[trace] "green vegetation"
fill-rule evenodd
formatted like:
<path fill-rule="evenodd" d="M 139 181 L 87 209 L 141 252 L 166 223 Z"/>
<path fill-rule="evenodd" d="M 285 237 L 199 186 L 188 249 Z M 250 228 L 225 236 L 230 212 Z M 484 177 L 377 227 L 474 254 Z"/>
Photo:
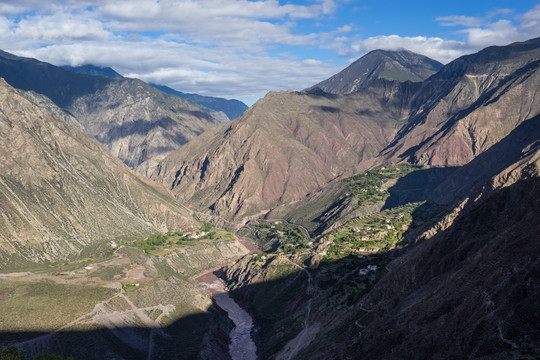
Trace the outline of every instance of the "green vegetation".
<path fill-rule="evenodd" d="M 259 247 L 266 252 L 278 252 L 293 253 L 298 249 L 304 248 L 309 241 L 309 234 L 298 226 L 282 222 L 283 221 L 275 221 L 275 222 L 253 225 L 252 226 L 253 229 L 252 234 Z"/>
<path fill-rule="evenodd" d="M 201 221 L 201 226 L 200 231 L 203 232 L 209 232 L 213 227 L 213 225 L 209 223 L 203 221 L 202 223 Z"/>
<path fill-rule="evenodd" d="M 125 276 L 124 271 L 127 268 L 124 266 L 114 265 L 116 266 L 105 266 L 100 268 L 92 273 L 91 276 L 99 278 L 102 280 L 107 281 L 111 281 L 117 278 Z"/>
<path fill-rule="evenodd" d="M 161 233 L 153 235 L 143 240 L 139 240 L 134 243 L 134 246 L 143 249 L 145 253 L 160 256 L 168 253 L 169 251 L 182 246 L 189 245 L 193 245 L 206 240 L 216 240 L 218 239 L 230 241 L 234 241 L 234 235 L 226 230 L 215 228 L 210 224 L 205 222 L 201 222 L 201 227 L 199 232 L 177 232 Z"/>
<path fill-rule="evenodd" d="M 135 290 L 141 285 L 138 283 L 122 283 L 122 288 L 127 291 L 130 291 Z"/>
<path fill-rule="evenodd" d="M 363 218 L 356 218 L 326 235 L 320 242 L 329 242 L 327 260 L 338 259 L 351 254 L 375 253 L 381 251 L 387 251 L 397 247 L 405 245 L 404 236 L 412 222 L 412 213 L 424 203 L 408 203 L 408 204 L 379 212 Z"/>
<path fill-rule="evenodd" d="M 359 206 L 369 204 L 373 204 L 385 200 L 389 195 L 389 193 L 383 186 L 387 181 L 397 179 L 409 173 L 422 169 L 423 167 L 406 164 L 388 167 L 383 167 L 358 174 L 344 180 L 348 187 L 350 192 L 357 198 Z"/>

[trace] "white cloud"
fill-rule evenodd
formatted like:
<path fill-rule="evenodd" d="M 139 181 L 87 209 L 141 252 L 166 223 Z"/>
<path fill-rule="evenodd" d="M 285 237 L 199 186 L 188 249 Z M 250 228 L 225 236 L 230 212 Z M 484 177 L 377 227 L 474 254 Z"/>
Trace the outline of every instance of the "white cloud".
<path fill-rule="evenodd" d="M 395 49 L 404 48 L 424 55 L 445 63 L 465 54 L 476 52 L 488 46 L 495 45 L 505 45 L 513 42 L 527 40 L 540 35 L 540 3 L 526 13 L 520 16 L 509 18 L 499 18 L 511 15 L 514 11 L 509 9 L 498 9 L 489 13 L 483 17 L 474 17 L 458 15 L 438 17 L 436 19 L 443 26 L 463 27 L 455 33 L 464 36 L 459 40 L 422 36 L 408 37 L 396 35 L 383 35 L 371 37 L 364 39 L 357 39 L 350 42 L 350 46 L 341 46 L 338 51 L 342 57 L 356 57 L 369 51 L 377 49 Z"/>
<path fill-rule="evenodd" d="M 21 38 L 34 40 L 39 42 L 50 43 L 54 43 L 70 41 L 93 40 L 104 40 L 112 35 L 104 29 L 103 23 L 94 19 L 89 19 L 82 15 L 75 15 L 61 13 L 51 16 L 43 17 L 37 16 L 26 18 L 20 21 L 13 29 L 13 35 Z"/>
<path fill-rule="evenodd" d="M 426 37 L 422 36 L 412 37 L 404 37 L 396 35 L 382 36 L 371 37 L 367 39 L 354 42 L 351 45 L 351 54 L 343 53 L 343 56 L 351 56 L 358 53 L 365 53 L 372 50 L 379 49 L 393 50 L 402 49 L 407 49 L 414 52 L 419 53 L 444 63 L 448 62 L 463 54 L 465 45 L 459 41 L 447 40 L 437 37 Z"/>
<path fill-rule="evenodd" d="M 480 26 L 483 21 L 481 18 L 465 16 L 446 16 L 444 17 L 437 17 L 436 20 L 440 22 L 442 26 Z"/>
<path fill-rule="evenodd" d="M 325 20 L 333 20 L 340 3 L 336 0 L 310 0 L 299 6 L 287 0 L 92 0 L 5 0 L 0 3 L 0 48 L 24 56 L 34 57 L 58 65 L 80 65 L 90 63 L 102 66 L 111 66 L 122 74 L 170 86 L 178 90 L 230 98 L 251 99 L 263 96 L 267 91 L 306 88 L 336 73 L 342 66 L 329 61 L 317 60 L 318 52 L 324 51 L 355 59 L 371 50 L 407 48 L 445 63 L 461 55 L 479 50 L 485 46 L 527 39 L 540 35 L 540 4 L 524 14 L 517 15 L 508 9 L 498 9 L 481 17 L 460 15 L 442 16 L 436 19 L 441 25 L 456 28 L 452 35 L 455 39 L 430 36 L 403 36 L 387 34 L 360 38 L 361 24 L 350 23 L 336 25 L 333 30 L 311 32 L 301 25 L 311 21 L 321 25 L 318 29 L 325 28 Z"/>
<path fill-rule="evenodd" d="M 152 39 L 143 39 L 134 46 L 132 42 L 116 40 L 70 44 L 57 44 L 29 51 L 17 51 L 18 55 L 36 57 L 44 61 L 59 65 L 65 64 L 78 65 L 89 63 L 102 66 L 110 66 L 125 76 L 138 78 L 148 82 L 163 84 L 182 91 L 229 98 L 248 99 L 261 97 L 269 91 L 306 88 L 335 73 L 339 70 L 338 66 L 311 59 L 278 58 L 265 54 L 253 54 L 239 53 L 233 49 L 223 48 L 202 48 L 196 45 L 180 44 L 174 42 L 156 41 Z"/>

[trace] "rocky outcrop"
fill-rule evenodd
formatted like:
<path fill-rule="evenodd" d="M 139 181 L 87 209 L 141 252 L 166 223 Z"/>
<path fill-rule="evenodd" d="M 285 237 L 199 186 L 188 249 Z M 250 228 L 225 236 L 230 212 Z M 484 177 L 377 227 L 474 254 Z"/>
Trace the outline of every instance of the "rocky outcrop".
<path fill-rule="evenodd" d="M 178 204 L 165 189 L 133 172 L 94 141 L 73 126 L 58 118 L 45 108 L 40 107 L 2 80 L 0 86 L 0 199 L 2 211 L 0 218 L 0 255 L 2 267 L 14 266 L 18 263 L 56 261 L 82 255 L 86 249 L 92 248 L 94 253 L 106 252 L 110 248 L 106 243 L 112 240 L 118 241 L 140 239 L 156 232 L 194 228 L 197 224 L 188 209 Z"/>

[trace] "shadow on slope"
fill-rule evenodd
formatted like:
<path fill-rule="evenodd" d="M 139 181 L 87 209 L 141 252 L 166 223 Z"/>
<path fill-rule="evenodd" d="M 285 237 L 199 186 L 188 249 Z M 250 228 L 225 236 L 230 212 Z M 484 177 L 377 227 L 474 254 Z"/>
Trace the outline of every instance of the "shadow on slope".
<path fill-rule="evenodd" d="M 540 319 L 537 312 L 540 295 L 540 249 L 538 244 L 540 203 L 540 184 L 536 174 L 474 200 L 443 230 L 430 239 L 410 245 L 408 249 L 390 251 L 362 258 L 352 255 L 320 264 L 317 269 L 301 270 L 282 256 L 280 262 L 260 261 L 247 257 L 237 267 L 238 272 L 221 273 L 233 288 L 232 296 L 250 312 L 255 321 L 254 336 L 261 359 L 274 355 L 307 326 L 313 329 L 314 335 L 297 348 L 297 359 L 358 358 L 400 358 L 458 358 L 473 354 L 477 357 L 533 358 L 540 355 Z M 194 358 L 227 359 L 228 332 L 231 326 L 222 312 L 214 309 L 178 319 L 170 326 L 159 329 L 133 327 L 50 333 L 11 331 L 0 333 L 0 344 L 28 341 L 28 351 L 50 353 L 89 359 L 119 358 L 190 359 Z M 428 169 L 405 175 L 391 189 L 385 206 L 390 207 L 406 202 L 426 200 L 448 205 L 465 194 L 478 194 L 484 181 L 537 150 L 540 145 L 540 115 L 518 126 L 509 136 L 463 167 L 451 169 Z M 427 221 L 426 225 L 433 226 L 435 222 L 419 210 L 413 213 L 413 221 Z M 369 264 L 377 264 L 379 269 L 368 278 L 358 273 Z M 270 278 L 265 271 L 273 266 L 276 270 Z M 288 270 L 280 274 L 280 266 L 288 263 Z"/>
<path fill-rule="evenodd" d="M 432 168 L 413 172 L 399 179 L 395 185 L 388 189 L 390 195 L 387 199 L 383 208 L 386 209 L 412 202 L 427 201 L 442 205 L 450 204 L 458 198 L 464 196 L 475 186 L 498 173 L 509 166 L 519 161 L 525 152 L 533 150 L 540 146 L 540 114 L 523 122 L 506 137 L 470 162 L 460 167 Z"/>
<path fill-rule="evenodd" d="M 540 297 L 540 250 L 537 237 L 540 225 L 536 216 L 540 211 L 540 184 L 537 177 L 530 177 L 487 194 L 469 205 L 448 227 L 429 239 L 417 242 L 406 250 L 390 251 L 362 258 L 351 255 L 332 261 L 320 263 L 317 269 L 300 270 L 285 257 L 267 258 L 247 256 L 221 274 L 233 289 L 232 296 L 252 313 L 256 326 L 253 332 L 261 360 L 274 356 L 307 327 L 313 331 L 312 338 L 306 335 L 289 355 L 296 359 L 441 358 L 464 358 L 472 354 L 478 358 L 534 358 L 540 354 L 540 320 L 536 311 Z M 191 359 L 195 358 L 226 359 L 227 335 L 230 325 L 216 309 L 206 313 L 187 316 L 162 329 L 128 328 L 47 334 L 39 333 L 7 332 L 0 334 L 3 343 L 24 340 L 43 335 L 47 336 L 44 341 L 34 340 L 28 350 L 79 356 L 84 359 L 118 358 Z M 378 269 L 367 276 L 358 272 L 368 264 L 378 264 Z M 148 344 L 152 334 L 155 342 L 153 347 Z"/>
<path fill-rule="evenodd" d="M 167 327 L 151 329 L 144 327 L 99 328 L 94 330 L 49 332 L 31 331 L 0 332 L 0 345 L 14 344 L 28 354 L 54 354 L 64 357 L 71 356 L 82 359 L 178 359 L 194 359 L 199 357 L 201 352 L 208 354 L 208 359 L 228 359 L 219 355 L 227 353 L 228 332 L 231 327 L 223 311 L 212 307 L 210 311 L 187 316 L 179 319 Z"/>

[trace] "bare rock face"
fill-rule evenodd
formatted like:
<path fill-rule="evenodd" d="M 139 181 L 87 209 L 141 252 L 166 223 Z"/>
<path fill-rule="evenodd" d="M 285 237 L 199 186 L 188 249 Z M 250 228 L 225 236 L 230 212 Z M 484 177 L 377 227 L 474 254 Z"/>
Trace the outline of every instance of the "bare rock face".
<path fill-rule="evenodd" d="M 219 215 L 232 218 L 253 214 L 268 209 L 279 202 L 284 203 L 300 199 L 313 190 L 347 171 L 353 171 L 362 161 L 374 158 L 395 135 L 400 125 L 402 103 L 394 101 L 409 88 L 397 82 L 380 84 L 377 92 L 362 93 L 346 96 L 331 95 L 320 91 L 298 93 L 294 92 L 270 93 L 251 108 L 240 118 L 231 123 L 220 126 L 216 131 L 203 134 L 164 159 L 151 177 L 172 189 L 176 197 L 190 206 L 203 210 L 210 210 Z"/>
<path fill-rule="evenodd" d="M 540 97 L 538 93 L 540 57 L 540 39 L 535 39 L 522 43 L 517 43 L 502 47 L 490 47 L 476 54 L 462 57 L 445 66 L 441 71 L 424 82 L 410 103 L 411 112 L 408 124 L 401 129 L 392 144 L 382 154 L 395 161 L 405 160 L 421 164 L 440 166 L 456 166 L 465 164 L 486 150 L 506 136 L 522 122 L 535 116 L 540 112 Z"/>
<path fill-rule="evenodd" d="M 94 137 L 106 146 L 110 152 L 132 168 L 137 169 L 142 173 L 154 166 L 166 155 L 206 130 L 216 125 L 219 121 L 189 102 L 175 96 L 166 94 L 139 80 L 133 79 L 116 79 L 100 90 L 77 98 L 66 108 L 82 125 L 82 129 L 85 133 Z"/>
<path fill-rule="evenodd" d="M 374 50 L 359 59 L 337 74 L 317 84 L 312 88 L 319 88 L 326 92 L 336 94 L 348 94 L 367 87 L 378 79 L 394 80 L 402 82 L 406 81 L 421 82 L 437 72 L 444 66 L 441 63 L 426 57 L 407 50 L 391 51 L 383 50 Z"/>
<path fill-rule="evenodd" d="M 191 217 L 191 212 L 176 202 L 168 191 L 134 173 L 117 159 L 104 150 L 100 144 L 85 135 L 73 126 L 58 118 L 45 108 L 38 106 L 20 91 L 14 89 L 2 80 L 0 86 L 0 204 L 2 211 L 0 218 L 0 257 L 2 266 L 8 266 L 18 263 L 55 261 L 80 255 L 83 250 L 90 247 L 96 248 L 112 240 L 127 240 L 143 238 L 155 232 L 195 227 L 195 222 Z"/>

